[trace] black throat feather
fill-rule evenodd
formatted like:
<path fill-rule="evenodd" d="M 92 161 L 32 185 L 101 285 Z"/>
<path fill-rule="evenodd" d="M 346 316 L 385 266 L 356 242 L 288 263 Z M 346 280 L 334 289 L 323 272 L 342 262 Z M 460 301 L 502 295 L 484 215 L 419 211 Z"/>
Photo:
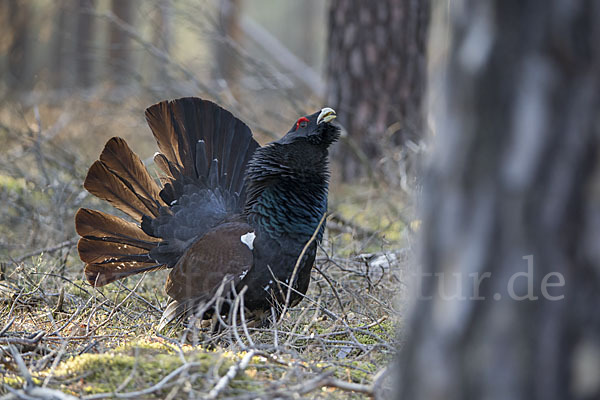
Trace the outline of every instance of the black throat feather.
<path fill-rule="evenodd" d="M 273 143 L 264 147 L 257 149 L 248 165 L 246 174 L 247 196 L 244 210 L 250 224 L 273 239 L 284 237 L 305 242 L 312 236 L 327 208 L 328 182 L 329 178 L 327 149 L 302 143 L 286 144 Z M 317 239 L 321 241 L 324 225 L 320 229 Z"/>

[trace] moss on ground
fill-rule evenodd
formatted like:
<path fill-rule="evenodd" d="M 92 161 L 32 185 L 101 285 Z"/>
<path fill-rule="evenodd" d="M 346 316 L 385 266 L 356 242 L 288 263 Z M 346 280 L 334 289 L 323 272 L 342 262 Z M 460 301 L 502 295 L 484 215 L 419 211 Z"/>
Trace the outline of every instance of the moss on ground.
<path fill-rule="evenodd" d="M 182 355 L 187 363 L 194 363 L 193 367 L 189 368 L 188 374 L 205 374 L 211 372 L 222 377 L 233 364 L 244 356 L 244 352 L 237 352 L 208 350 L 197 347 L 185 346 L 180 350 L 174 345 L 159 338 L 149 338 L 124 343 L 105 353 L 93 354 L 84 354 L 72 357 L 59 363 L 55 369 L 49 368 L 40 372 L 34 376 L 34 382 L 38 384 L 51 374 L 53 382 L 57 382 L 60 389 L 76 395 L 104 393 L 135 391 L 154 385 L 183 364 Z M 10 374 L 1 378 L 1 383 L 17 388 L 23 387 L 24 379 L 16 374 Z M 248 376 L 242 373 L 228 386 L 234 389 L 248 388 L 253 385 Z M 165 393 L 158 391 L 151 395 L 160 399 Z M 262 362 L 258 356 L 251 361 L 256 364 Z M 255 370 L 250 374 L 256 374 Z"/>
<path fill-rule="evenodd" d="M 394 336 L 395 332 L 395 326 L 391 321 L 387 320 L 374 325 L 367 328 L 363 326 L 359 326 L 356 328 L 370 332 L 372 335 L 367 333 L 357 332 L 355 334 L 356 339 L 363 345 L 371 345 L 376 344 L 382 341 L 386 342 L 390 342 Z"/>
<path fill-rule="evenodd" d="M 15 178 L 0 173 L 0 189 L 8 191 L 22 193 L 28 187 L 24 178 Z"/>

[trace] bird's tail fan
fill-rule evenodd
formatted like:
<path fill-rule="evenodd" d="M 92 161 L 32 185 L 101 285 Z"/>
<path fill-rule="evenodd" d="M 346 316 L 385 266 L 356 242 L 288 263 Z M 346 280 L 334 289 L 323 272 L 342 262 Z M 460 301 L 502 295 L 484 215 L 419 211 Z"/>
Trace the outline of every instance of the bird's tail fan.
<path fill-rule="evenodd" d="M 76 217 L 76 230 L 82 237 L 78 244 L 80 258 L 86 263 L 85 271 L 88 281 L 97 287 L 133 274 L 165 267 L 173 267 L 192 241 L 199 237 L 233 213 L 240 212 L 244 202 L 244 173 L 248 162 L 258 145 L 247 126 L 228 111 L 209 101 L 196 98 L 184 98 L 157 103 L 146 110 L 146 118 L 160 150 L 153 159 L 165 175 L 161 177 L 162 187 L 151 177 L 140 159 L 121 138 L 113 138 L 108 141 L 98 160 L 89 169 L 84 186 L 93 195 L 108 202 L 132 218 L 136 223 L 128 222 L 116 216 L 81 208 Z"/>
<path fill-rule="evenodd" d="M 136 224 L 115 216 L 98 211 L 82 208 L 77 213 L 75 219 L 76 232 L 82 237 L 78 243 L 78 249 L 81 260 L 85 262 L 85 275 L 91 285 L 100 286 L 134 274 L 164 267 L 149 256 L 150 251 L 158 245 L 160 239 L 148 235 Z M 140 223 L 144 215 L 158 217 L 160 208 L 164 205 L 159 195 L 160 189 L 151 177 L 140 159 L 129 147 L 123 139 L 115 137 L 109 140 L 99 158 L 89 169 L 84 185 L 87 190 L 99 198 L 105 200 Z"/>

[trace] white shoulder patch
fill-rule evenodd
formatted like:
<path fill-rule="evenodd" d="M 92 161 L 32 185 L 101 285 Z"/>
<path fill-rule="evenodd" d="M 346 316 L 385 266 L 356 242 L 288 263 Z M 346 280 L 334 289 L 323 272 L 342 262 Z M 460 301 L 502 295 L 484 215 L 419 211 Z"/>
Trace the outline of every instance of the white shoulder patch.
<path fill-rule="evenodd" d="M 254 232 L 248 232 L 240 237 L 241 242 L 245 244 L 250 250 L 253 250 L 253 243 L 256 236 Z"/>

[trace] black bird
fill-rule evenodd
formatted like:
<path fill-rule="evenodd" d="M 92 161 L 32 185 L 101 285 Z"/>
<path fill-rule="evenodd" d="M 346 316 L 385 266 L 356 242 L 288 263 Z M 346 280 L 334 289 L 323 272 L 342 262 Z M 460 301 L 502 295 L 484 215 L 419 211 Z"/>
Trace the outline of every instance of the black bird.
<path fill-rule="evenodd" d="M 160 179 L 162 188 L 153 180 L 140 159 L 121 138 L 115 137 L 108 141 L 98 160 L 89 169 L 84 186 L 91 194 L 108 202 L 134 219 L 135 223 L 98 211 L 82 208 L 75 215 L 76 230 L 81 237 L 78 243 L 79 256 L 85 263 L 85 275 L 91 285 L 101 286 L 137 273 L 171 267 L 165 290 L 172 299 L 161 320 L 161 327 L 174 319 L 200 312 L 205 319 L 212 314 L 216 303 L 225 304 L 220 313 L 227 312 L 230 302 L 215 302 L 215 298 L 228 299 L 244 290 L 244 307 L 255 316 L 287 301 L 292 305 L 297 304 L 307 290 L 317 246 L 323 235 L 322 219 L 327 209 L 328 181 L 328 147 L 339 138 L 340 128 L 330 122 L 337 116 L 331 108 L 324 108 L 316 113 L 299 118 L 285 136 L 261 148 L 253 138 L 250 129 L 228 111 L 209 101 L 196 98 L 184 98 L 159 103 L 148 108 L 145 115 L 160 150 L 153 159 L 164 175 Z"/>

